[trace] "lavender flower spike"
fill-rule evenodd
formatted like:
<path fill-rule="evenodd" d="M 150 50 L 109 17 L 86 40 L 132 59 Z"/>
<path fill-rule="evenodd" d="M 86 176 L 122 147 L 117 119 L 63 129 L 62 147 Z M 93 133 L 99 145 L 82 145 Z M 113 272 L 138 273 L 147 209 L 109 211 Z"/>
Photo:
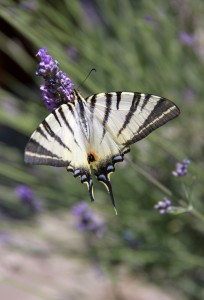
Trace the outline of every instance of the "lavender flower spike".
<path fill-rule="evenodd" d="M 21 184 L 23 185 L 18 185 L 15 190 L 16 194 L 17 198 L 18 197 L 22 204 L 26 205 L 33 213 L 41 212 L 42 208 L 40 201 L 36 198 L 34 193 L 32 189 L 26 185 Z"/>
<path fill-rule="evenodd" d="M 196 40 L 195 35 L 194 35 L 190 33 L 184 32 L 180 32 L 179 34 L 179 38 L 181 42 L 182 43 L 189 46 L 194 46 L 196 42 Z"/>
<path fill-rule="evenodd" d="M 72 214 L 77 218 L 77 222 L 76 226 L 79 231 L 84 232 L 84 231 L 92 234 L 100 238 L 105 234 L 105 225 L 102 220 L 99 219 L 96 215 L 93 210 L 91 210 L 88 204 L 84 201 L 82 201 L 82 202 L 76 205 L 72 208 Z"/>
<path fill-rule="evenodd" d="M 15 191 L 17 196 L 23 203 L 27 203 L 32 202 L 35 197 L 34 194 L 33 190 L 27 186 L 22 184 L 23 185 L 18 185 Z"/>
<path fill-rule="evenodd" d="M 177 177 L 180 176 L 184 176 L 188 174 L 188 165 L 190 164 L 190 160 L 188 159 L 184 159 L 182 163 L 177 163 L 176 166 L 176 171 L 175 169 L 172 173 L 172 175 Z"/>
<path fill-rule="evenodd" d="M 155 205 L 154 208 L 158 210 L 161 213 L 159 214 L 164 214 L 173 210 L 173 208 L 171 204 L 171 200 L 169 200 L 166 196 L 165 198 L 164 196 L 163 201 L 157 202 L 159 203 Z"/>
<path fill-rule="evenodd" d="M 38 69 L 36 75 L 44 78 L 45 84 L 40 87 L 42 94 L 43 100 L 47 108 L 52 111 L 57 108 L 64 103 L 71 102 L 73 98 L 73 94 L 72 91 L 74 86 L 70 78 L 68 78 L 65 72 L 63 72 L 59 69 L 59 65 L 57 60 L 53 60 L 51 56 L 47 54 L 47 48 L 42 48 L 37 52 L 36 56 L 39 56 L 41 61 L 38 65 Z"/>

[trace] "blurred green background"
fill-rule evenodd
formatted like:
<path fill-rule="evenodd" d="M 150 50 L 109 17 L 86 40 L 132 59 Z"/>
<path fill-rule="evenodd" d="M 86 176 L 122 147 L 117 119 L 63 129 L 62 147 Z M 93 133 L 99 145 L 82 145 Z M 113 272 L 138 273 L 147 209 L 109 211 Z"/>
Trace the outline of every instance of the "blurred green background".
<path fill-rule="evenodd" d="M 157 286 L 168 293 L 173 293 L 173 299 L 204 299 L 204 231 L 202 213 L 204 209 L 204 163 L 203 159 L 204 147 L 203 105 L 204 93 L 203 83 L 204 73 L 204 2 L 200 0 L 143 1 L 139 0 L 109 0 L 17 1 L 0 1 L 0 187 L 0 234 L 2 257 L 8 253 L 38 257 L 43 261 L 48 255 L 52 258 L 58 256 L 68 260 L 79 259 L 89 265 L 96 265 L 115 286 L 117 282 L 119 268 L 124 268 L 134 284 L 139 279 Z M 113 91 L 135 91 L 156 94 L 172 100 L 180 107 L 181 115 L 132 147 L 128 160 L 116 166 L 116 171 L 111 179 L 119 216 L 115 216 L 106 189 L 99 183 L 95 182 L 95 203 L 89 204 L 106 225 L 106 233 L 101 239 L 93 237 L 91 233 L 79 233 L 74 228 L 75 220 L 69 212 L 72 206 L 85 200 L 89 203 L 89 199 L 86 186 L 82 184 L 63 168 L 56 169 L 48 166 L 30 166 L 24 164 L 24 148 L 31 134 L 39 124 L 48 114 L 43 104 L 39 88 L 43 81 L 35 75 L 37 60 L 35 55 L 41 47 L 46 47 L 53 58 L 58 60 L 61 67 L 78 87 L 92 68 L 97 68 L 80 88 L 80 92 L 85 97 L 95 93 Z M 188 213 L 173 215 L 160 215 L 153 206 L 165 196 L 172 200 L 173 206 L 188 207 L 188 192 L 200 215 Z M 42 206 L 41 213 L 33 212 L 17 197 L 16 188 L 23 184 L 31 188 Z M 189 174 L 184 178 L 176 178 L 171 175 L 177 161 L 181 161 L 186 157 L 190 158 Z M 63 295 L 55 294 L 48 297 L 46 292 L 34 287 L 30 292 L 40 299 L 80 299 L 73 290 L 73 298 L 69 298 L 67 290 Z M 20 283 L 8 274 L 8 264 L 3 267 L 2 279 L 10 288 L 25 289 L 24 280 Z M 42 229 L 42 224 L 52 227 L 46 234 Z M 124 299 L 120 293 L 115 293 L 115 299 Z M 47 247 L 41 247 L 41 241 L 47 241 Z M 34 239 L 27 239 L 31 234 Z M 56 284 L 56 291 L 61 291 Z"/>

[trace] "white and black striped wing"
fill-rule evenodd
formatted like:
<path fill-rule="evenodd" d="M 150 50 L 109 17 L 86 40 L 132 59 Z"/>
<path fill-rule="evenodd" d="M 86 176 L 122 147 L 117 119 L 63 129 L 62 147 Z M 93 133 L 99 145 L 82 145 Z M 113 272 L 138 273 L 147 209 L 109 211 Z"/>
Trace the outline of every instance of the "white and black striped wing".
<path fill-rule="evenodd" d="M 39 126 L 32 135 L 26 147 L 25 152 L 25 162 L 27 163 L 41 165 L 49 165 L 59 167 L 68 167 L 74 170 L 80 167 L 89 168 L 86 157 L 86 151 L 84 145 L 84 139 L 77 121 L 76 118 L 74 105 L 70 104 L 64 104 L 51 113 Z"/>
<path fill-rule="evenodd" d="M 103 136 L 108 132 L 114 141 L 119 145 L 122 152 L 127 150 L 129 146 L 145 137 L 153 131 L 170 120 L 178 116 L 180 112 L 178 108 L 174 103 L 167 99 L 149 94 L 144 94 L 137 92 L 114 92 L 110 93 L 103 93 L 94 95 L 87 98 L 86 100 L 93 117 L 100 119 L 104 129 Z"/>
<path fill-rule="evenodd" d="M 74 102 L 62 105 L 54 111 L 43 121 L 32 135 L 27 145 L 25 152 L 25 162 L 32 164 L 50 165 L 60 167 L 67 167 L 68 171 L 72 172 L 75 177 L 80 176 L 81 182 L 87 184 L 91 200 L 94 201 L 93 188 L 93 183 L 90 171 L 90 166 L 94 169 L 94 173 L 99 181 L 104 183 L 107 188 L 112 200 L 113 205 L 115 206 L 109 175 L 115 170 L 114 164 L 123 160 L 124 154 L 128 151 L 131 145 L 148 135 L 154 130 L 179 115 L 179 109 L 174 103 L 164 98 L 148 94 L 124 92 L 103 93 L 94 95 L 85 99 L 76 91 L 74 91 Z"/>
<path fill-rule="evenodd" d="M 87 98 L 86 99 L 86 105 L 90 112 L 90 119 L 93 125 L 92 138 L 93 142 L 91 146 L 93 150 L 95 160 L 92 165 L 97 179 L 105 184 L 110 195 L 114 206 L 115 204 L 109 176 L 115 169 L 114 167 L 115 163 L 123 161 L 125 153 L 129 151 L 131 145 L 140 140 L 149 134 L 154 130 L 179 115 L 179 109 L 174 103 L 164 98 L 148 94 L 125 92 L 113 92 L 111 93 L 106 93 L 96 94 Z"/>

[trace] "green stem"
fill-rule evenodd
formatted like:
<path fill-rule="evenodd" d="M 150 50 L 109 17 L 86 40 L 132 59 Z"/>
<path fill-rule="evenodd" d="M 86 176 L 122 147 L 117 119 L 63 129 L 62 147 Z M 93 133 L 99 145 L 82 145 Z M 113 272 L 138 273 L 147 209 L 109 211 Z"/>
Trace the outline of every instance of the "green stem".
<path fill-rule="evenodd" d="M 196 177 L 194 176 L 193 175 L 191 185 L 189 191 L 188 200 L 190 205 L 192 205 L 193 201 L 193 196 L 192 198 L 193 192 L 193 188 L 196 181 Z"/>
<path fill-rule="evenodd" d="M 146 171 L 144 169 L 137 165 L 131 160 L 127 158 L 125 159 L 128 160 L 131 164 L 132 167 L 139 173 L 143 176 L 150 182 L 154 185 L 165 194 L 170 197 L 172 197 L 172 193 L 167 187 L 162 184 L 156 179 Z"/>
<path fill-rule="evenodd" d="M 188 209 L 188 211 L 198 219 L 204 223 L 204 215 L 197 210 L 191 205 L 190 205 Z"/>
<path fill-rule="evenodd" d="M 189 195 L 189 193 L 188 193 L 185 185 L 182 181 L 181 183 L 181 187 L 182 187 L 185 198 L 186 201 L 189 202 L 190 202 Z"/>

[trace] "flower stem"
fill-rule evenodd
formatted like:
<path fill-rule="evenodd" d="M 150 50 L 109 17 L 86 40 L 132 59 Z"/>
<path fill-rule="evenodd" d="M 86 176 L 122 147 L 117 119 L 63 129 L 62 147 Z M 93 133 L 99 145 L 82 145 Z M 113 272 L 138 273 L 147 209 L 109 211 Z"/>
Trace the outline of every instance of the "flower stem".
<path fill-rule="evenodd" d="M 127 158 L 125 159 L 128 160 L 131 164 L 134 169 L 140 174 L 143 176 L 150 182 L 154 185 L 161 191 L 165 194 L 170 197 L 172 196 L 172 192 L 165 186 L 156 179 L 146 171 L 131 160 Z"/>
<path fill-rule="evenodd" d="M 204 215 L 197 210 L 191 205 L 188 207 L 188 211 L 198 219 L 204 223 Z"/>

